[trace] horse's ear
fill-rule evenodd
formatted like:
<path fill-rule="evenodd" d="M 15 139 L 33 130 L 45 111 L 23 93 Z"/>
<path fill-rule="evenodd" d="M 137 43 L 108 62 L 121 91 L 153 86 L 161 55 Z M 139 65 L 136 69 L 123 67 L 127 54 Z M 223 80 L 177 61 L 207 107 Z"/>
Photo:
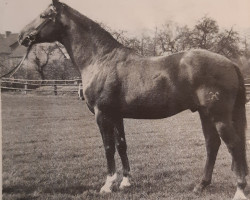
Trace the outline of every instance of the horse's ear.
<path fill-rule="evenodd" d="M 60 0 L 52 0 L 52 2 L 54 6 L 58 5 L 59 1 Z"/>

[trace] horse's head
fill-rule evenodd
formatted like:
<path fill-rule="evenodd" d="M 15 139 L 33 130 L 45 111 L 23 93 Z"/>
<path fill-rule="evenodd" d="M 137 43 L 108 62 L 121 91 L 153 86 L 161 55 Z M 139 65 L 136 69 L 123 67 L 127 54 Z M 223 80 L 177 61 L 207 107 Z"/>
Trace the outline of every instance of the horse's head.
<path fill-rule="evenodd" d="M 22 30 L 19 35 L 19 43 L 25 46 L 30 46 L 36 43 L 50 42 L 54 42 L 57 41 L 60 34 L 60 29 L 61 31 L 62 27 L 59 21 L 60 15 L 62 11 L 63 6 L 64 5 L 58 1 L 60 0 L 52 0 L 52 4 L 35 19 Z"/>

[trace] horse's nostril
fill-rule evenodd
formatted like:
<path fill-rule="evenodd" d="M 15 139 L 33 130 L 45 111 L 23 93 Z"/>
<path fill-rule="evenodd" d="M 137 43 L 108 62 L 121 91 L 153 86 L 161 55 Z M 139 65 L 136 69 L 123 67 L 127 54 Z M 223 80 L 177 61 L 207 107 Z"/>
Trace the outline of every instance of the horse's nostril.
<path fill-rule="evenodd" d="M 30 33 L 30 34 L 24 37 L 22 36 L 20 36 L 18 37 L 22 39 L 19 39 L 19 43 L 22 45 L 26 46 L 30 46 L 33 42 L 34 44 L 34 42 L 36 38 L 36 34 L 32 33 L 34 34 Z"/>
<path fill-rule="evenodd" d="M 27 36 L 22 40 L 25 41 L 29 40 L 29 36 Z"/>
<path fill-rule="evenodd" d="M 24 39 L 23 36 L 19 36 L 19 43 L 22 45 L 27 46 L 28 45 L 30 41 L 29 36 L 26 36 Z"/>

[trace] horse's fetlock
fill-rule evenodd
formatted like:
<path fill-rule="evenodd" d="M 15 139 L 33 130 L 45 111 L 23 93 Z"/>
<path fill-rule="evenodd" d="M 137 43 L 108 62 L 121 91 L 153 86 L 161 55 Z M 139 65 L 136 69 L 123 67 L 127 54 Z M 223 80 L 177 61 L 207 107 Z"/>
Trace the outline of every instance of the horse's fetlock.
<path fill-rule="evenodd" d="M 242 180 L 238 181 L 237 182 L 237 187 L 243 190 L 244 190 L 247 185 L 247 182 L 245 181 L 240 181 Z"/>
<path fill-rule="evenodd" d="M 202 181 L 201 183 L 203 187 L 205 187 L 211 184 L 211 180 L 202 180 Z"/>

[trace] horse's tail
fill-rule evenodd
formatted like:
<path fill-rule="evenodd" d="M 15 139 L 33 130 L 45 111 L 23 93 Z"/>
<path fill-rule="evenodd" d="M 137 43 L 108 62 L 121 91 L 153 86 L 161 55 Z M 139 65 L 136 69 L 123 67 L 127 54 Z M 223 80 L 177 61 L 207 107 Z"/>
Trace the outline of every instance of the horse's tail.
<path fill-rule="evenodd" d="M 245 106 L 246 102 L 246 92 L 244 84 L 244 80 L 242 75 L 238 67 L 236 66 L 235 65 L 235 69 L 238 77 L 239 83 L 238 91 L 235 102 L 233 110 L 233 119 L 234 125 L 236 132 L 239 137 L 241 141 L 241 152 L 240 152 L 244 159 L 244 161 L 242 161 L 245 168 L 245 173 L 248 174 L 248 168 L 246 158 L 246 128 L 247 124 L 246 115 L 246 110 Z"/>

